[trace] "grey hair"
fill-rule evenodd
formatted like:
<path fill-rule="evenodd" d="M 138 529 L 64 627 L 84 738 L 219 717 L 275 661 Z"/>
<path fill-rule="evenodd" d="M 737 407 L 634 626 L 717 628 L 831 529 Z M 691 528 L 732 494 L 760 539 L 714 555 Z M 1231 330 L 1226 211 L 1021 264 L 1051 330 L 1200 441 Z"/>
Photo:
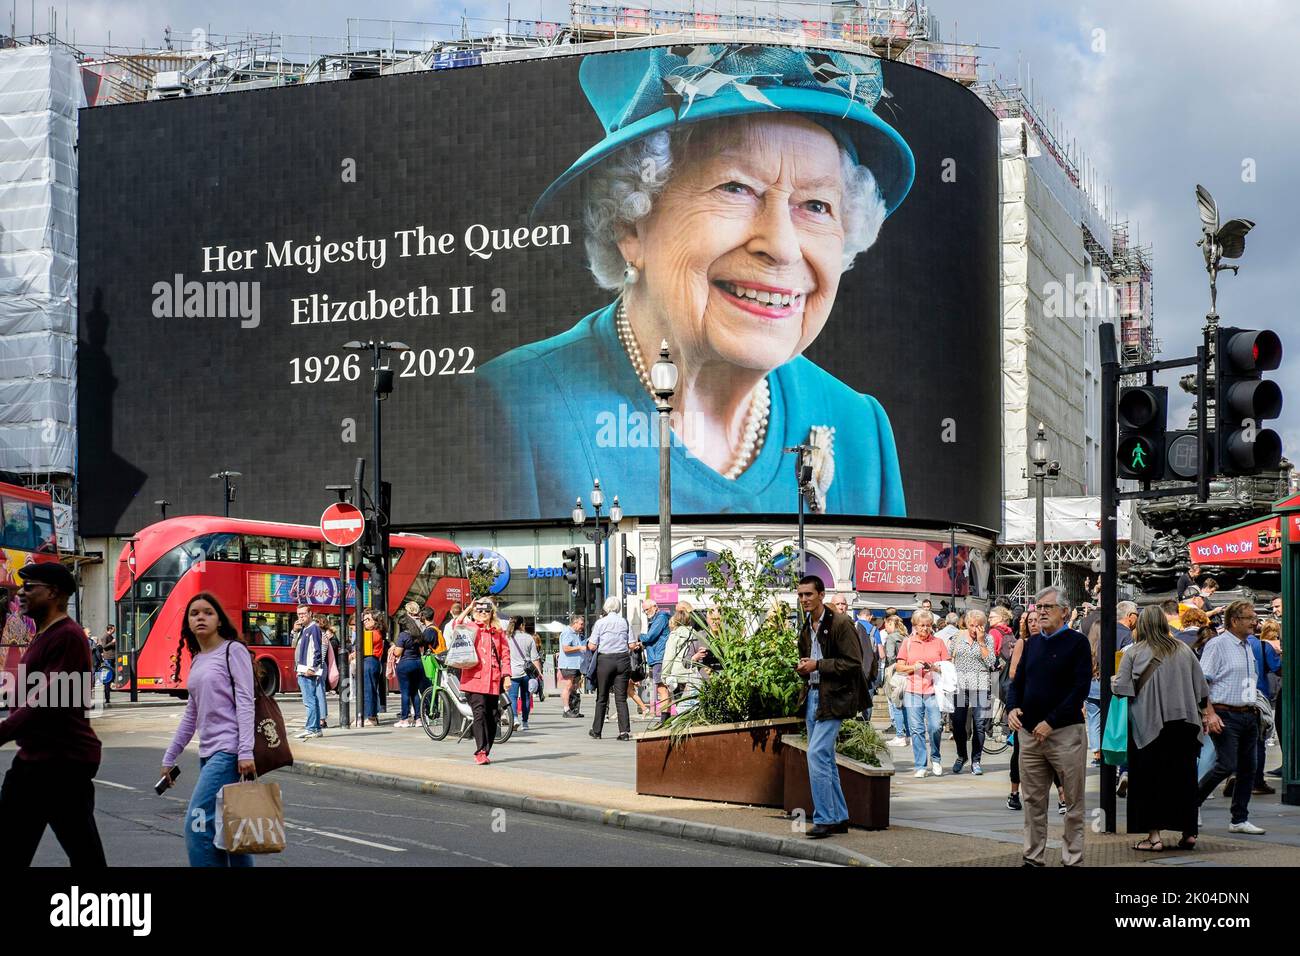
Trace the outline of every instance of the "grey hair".
<path fill-rule="evenodd" d="M 597 166 L 588 177 L 584 213 L 585 243 L 590 269 L 599 287 L 616 292 L 623 287 L 625 262 L 617 242 L 634 230 L 635 224 L 649 215 L 654 202 L 672 179 L 675 159 L 679 159 L 697 126 L 689 126 L 673 131 L 658 131 L 622 149 Z M 844 187 L 843 211 L 844 241 L 842 272 L 850 269 L 858 255 L 873 246 L 886 215 L 886 207 L 873 173 L 865 166 L 856 163 L 844 147 L 839 148 Z"/>
<path fill-rule="evenodd" d="M 971 609 L 966 611 L 966 620 L 967 626 L 984 625 L 988 618 L 984 611 L 977 609 Z"/>
<path fill-rule="evenodd" d="M 913 612 L 911 620 L 914 627 L 922 618 L 932 624 L 934 621 L 934 615 L 929 611 L 924 609 L 920 609 Z"/>
<path fill-rule="evenodd" d="M 1136 603 L 1131 601 L 1120 601 L 1116 607 L 1116 614 L 1117 620 L 1123 619 L 1129 615 L 1138 613 L 1138 607 Z"/>
<path fill-rule="evenodd" d="M 1049 594 L 1054 596 L 1059 604 L 1061 600 L 1062 594 L 1059 586 L 1049 585 L 1036 593 L 1034 603 L 1036 605 L 1044 601 Z"/>
<path fill-rule="evenodd" d="M 621 599 L 615 596 L 611 596 L 606 599 L 602 605 L 603 611 L 607 614 L 619 612 L 621 608 Z"/>

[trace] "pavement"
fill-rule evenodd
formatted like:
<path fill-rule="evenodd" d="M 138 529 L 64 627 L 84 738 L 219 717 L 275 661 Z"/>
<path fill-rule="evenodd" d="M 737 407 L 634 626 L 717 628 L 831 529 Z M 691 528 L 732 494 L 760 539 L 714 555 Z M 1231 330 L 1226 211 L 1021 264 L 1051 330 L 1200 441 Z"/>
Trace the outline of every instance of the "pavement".
<path fill-rule="evenodd" d="M 391 694 L 379 728 L 327 729 L 324 737 L 292 743 L 297 775 L 378 786 L 424 799 L 451 799 L 616 828 L 641 831 L 638 839 L 659 835 L 828 863 L 899 866 L 1020 866 L 1023 814 L 1006 808 L 1010 751 L 983 759 L 984 776 L 948 773 L 955 755 L 951 740 L 942 743 L 945 771 L 941 777 L 913 778 L 910 747 L 889 749 L 897 771 L 891 782 L 891 827 L 883 831 L 857 831 L 813 842 L 777 808 L 758 808 L 635 794 L 635 744 L 616 740 L 612 730 L 599 740 L 588 737 L 593 698 L 584 698 L 585 719 L 562 719 L 554 696 L 535 709 L 527 732 L 517 731 L 508 742 L 495 746 L 490 766 L 474 764 L 472 740 L 432 742 L 420 728 L 395 729 L 397 697 Z M 1085 840 L 1085 864 L 1112 866 L 1229 866 L 1300 865 L 1300 808 L 1282 805 L 1277 795 L 1252 797 L 1251 820 L 1269 830 L 1265 836 L 1245 838 L 1227 832 L 1229 801 L 1217 795 L 1204 804 L 1200 844 L 1195 851 L 1166 850 L 1163 854 L 1138 853 L 1131 848 L 1137 837 L 1123 833 L 1104 835 L 1098 796 L 1099 771 L 1090 769 L 1087 800 L 1090 831 Z M 182 706 L 135 708 L 117 705 L 93 720 L 105 742 L 146 735 L 160 752 L 179 718 Z M 277 697 L 292 735 L 303 723 L 303 709 L 297 695 Z M 1049 813 L 1049 863 L 1059 863 L 1061 817 Z M 1280 765 L 1280 751 L 1275 746 L 1265 751 L 1268 768 Z M 1124 831 L 1124 800 L 1119 800 L 1119 830 Z M 633 718 L 634 733 L 648 725 Z"/>

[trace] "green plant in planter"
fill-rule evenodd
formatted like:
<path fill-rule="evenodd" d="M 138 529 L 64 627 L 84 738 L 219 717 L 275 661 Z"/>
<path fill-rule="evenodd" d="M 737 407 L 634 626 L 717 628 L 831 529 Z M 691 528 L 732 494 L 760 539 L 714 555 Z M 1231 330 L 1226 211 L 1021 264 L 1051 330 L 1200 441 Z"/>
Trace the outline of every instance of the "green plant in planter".
<path fill-rule="evenodd" d="M 873 726 L 863 720 L 854 718 L 843 720 L 836 741 L 836 752 L 856 761 L 875 767 L 881 767 L 880 754 L 886 752 L 887 746 L 882 736 Z M 806 744 L 807 736 L 806 729 L 800 734 Z"/>
<path fill-rule="evenodd" d="M 721 631 L 702 635 L 706 644 L 721 663 L 700 688 L 698 705 L 669 720 L 664 726 L 671 731 L 674 744 L 682 741 L 691 728 L 703 725 L 787 717 L 794 715 L 800 690 L 800 679 L 795 670 L 798 661 L 797 634 L 789 607 L 774 600 L 783 576 L 773 565 L 773 550 L 770 544 L 759 543 L 754 561 L 741 561 L 728 549 L 707 566 L 709 586 L 714 591 L 714 605 L 721 613 Z M 788 546 L 782 553 L 789 565 L 795 554 Z"/>
<path fill-rule="evenodd" d="M 881 767 L 880 754 L 886 752 L 886 743 L 878 730 L 869 723 L 860 719 L 850 719 L 842 722 L 836 742 L 836 751 L 851 759 L 876 767 Z"/>

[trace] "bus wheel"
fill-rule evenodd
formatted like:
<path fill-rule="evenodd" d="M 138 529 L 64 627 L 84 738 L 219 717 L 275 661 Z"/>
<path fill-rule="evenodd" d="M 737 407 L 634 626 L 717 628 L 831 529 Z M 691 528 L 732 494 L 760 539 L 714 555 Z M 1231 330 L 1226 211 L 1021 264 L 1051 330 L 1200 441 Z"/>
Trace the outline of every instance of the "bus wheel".
<path fill-rule="evenodd" d="M 279 689 L 279 675 L 278 668 L 274 661 L 261 660 L 257 663 L 256 676 L 260 691 L 266 696 L 273 698 Z"/>
<path fill-rule="evenodd" d="M 187 701 L 189 696 L 188 690 L 177 690 L 169 692 L 169 695 L 176 699 L 183 701 Z"/>

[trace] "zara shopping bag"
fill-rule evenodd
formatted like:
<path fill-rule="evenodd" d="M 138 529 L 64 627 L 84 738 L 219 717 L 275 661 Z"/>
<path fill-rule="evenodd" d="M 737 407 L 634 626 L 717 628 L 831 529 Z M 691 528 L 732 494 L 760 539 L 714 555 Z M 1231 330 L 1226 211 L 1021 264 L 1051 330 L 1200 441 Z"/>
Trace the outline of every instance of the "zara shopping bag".
<path fill-rule="evenodd" d="M 219 790 L 216 801 L 214 846 L 230 853 L 244 853 L 259 854 L 282 852 L 286 844 L 282 799 L 278 783 L 254 781 L 229 784 Z"/>

